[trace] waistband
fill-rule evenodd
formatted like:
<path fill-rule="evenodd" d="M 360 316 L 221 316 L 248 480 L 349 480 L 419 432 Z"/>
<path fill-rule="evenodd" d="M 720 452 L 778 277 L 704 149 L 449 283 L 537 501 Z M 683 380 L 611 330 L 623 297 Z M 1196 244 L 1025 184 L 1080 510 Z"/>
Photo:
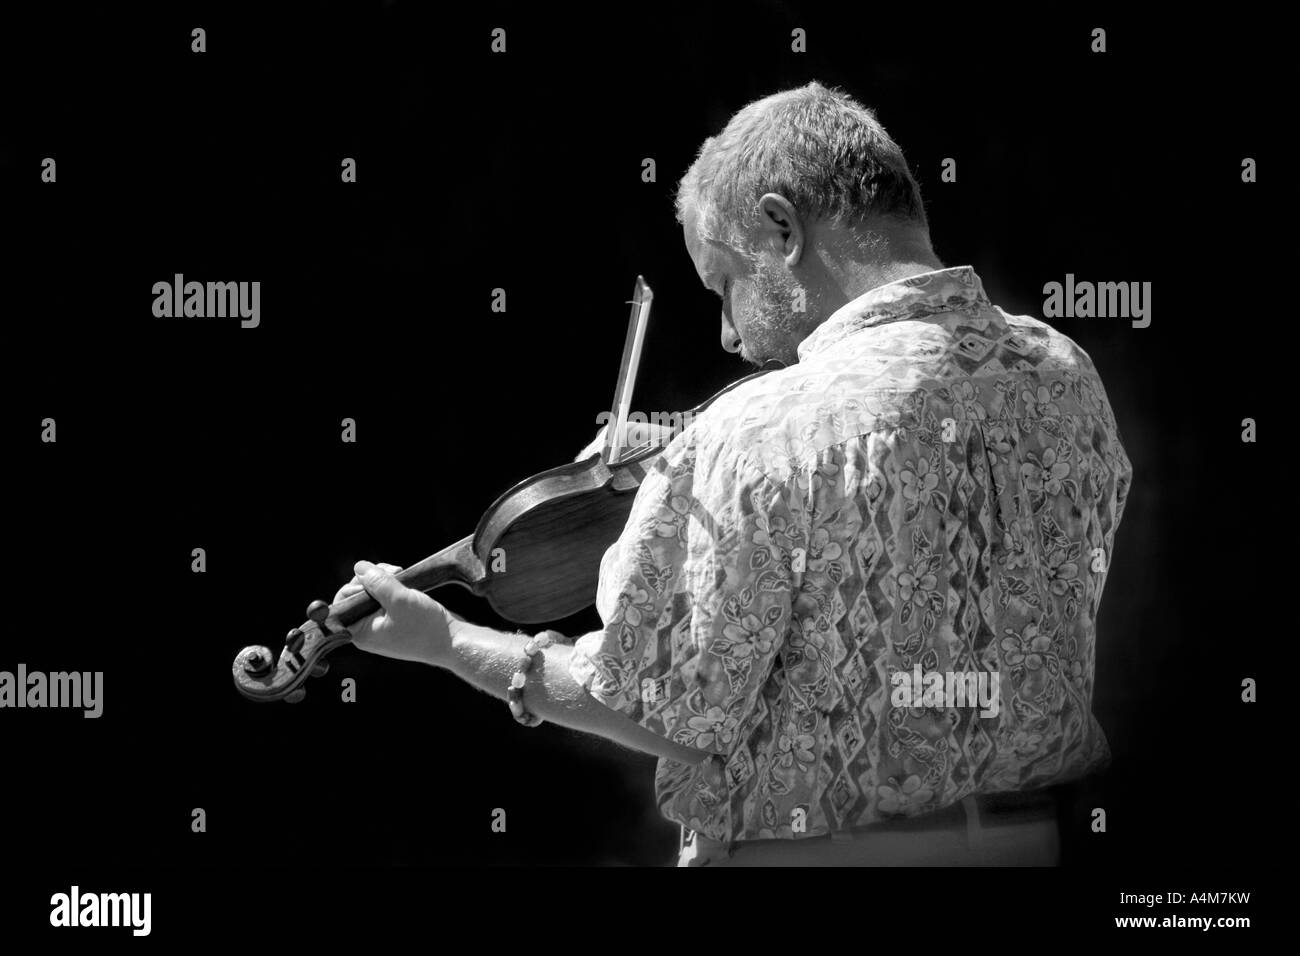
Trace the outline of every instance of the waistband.
<path fill-rule="evenodd" d="M 978 842 L 979 831 L 1048 820 L 1057 819 L 1060 786 L 1029 791 L 1016 791 L 969 796 L 935 812 L 912 817 L 902 817 L 811 837 L 795 838 L 799 842 L 806 840 L 829 840 L 835 842 L 845 842 L 882 832 L 925 832 L 939 830 L 964 831 L 973 842 Z M 789 844 L 789 839 L 721 842 L 698 834 L 682 826 L 679 851 L 684 849 L 693 841 L 715 849 L 733 848 L 740 843 Z"/>

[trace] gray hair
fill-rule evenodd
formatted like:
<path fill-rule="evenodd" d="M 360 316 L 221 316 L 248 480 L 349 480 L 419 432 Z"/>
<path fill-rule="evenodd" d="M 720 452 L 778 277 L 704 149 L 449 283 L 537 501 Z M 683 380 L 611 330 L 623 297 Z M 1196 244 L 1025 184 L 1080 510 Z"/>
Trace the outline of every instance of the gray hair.
<path fill-rule="evenodd" d="M 918 186 L 900 150 L 870 110 L 842 91 L 815 82 L 752 102 L 736 113 L 719 135 L 706 139 L 679 185 L 676 200 L 678 222 L 684 223 L 688 211 L 695 209 L 700 237 L 718 239 L 740 249 L 758 222 L 757 200 L 770 191 L 786 197 L 804 217 L 829 219 L 840 224 L 860 225 L 873 216 L 909 222 L 928 230 L 928 223 Z"/>

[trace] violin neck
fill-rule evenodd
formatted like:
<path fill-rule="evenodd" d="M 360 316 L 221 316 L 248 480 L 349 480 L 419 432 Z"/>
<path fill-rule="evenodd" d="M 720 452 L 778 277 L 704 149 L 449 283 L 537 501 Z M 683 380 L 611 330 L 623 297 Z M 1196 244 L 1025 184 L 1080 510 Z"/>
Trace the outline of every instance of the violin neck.
<path fill-rule="evenodd" d="M 470 535 L 450 546 L 402 570 L 395 575 L 396 579 L 411 588 L 427 592 L 449 584 L 457 584 L 471 589 L 484 578 L 485 572 L 473 549 L 474 536 Z M 381 609 L 379 604 L 365 591 L 330 607 L 330 615 L 344 627 L 348 627 Z"/>
<path fill-rule="evenodd" d="M 474 551 L 474 535 L 471 535 L 397 573 L 395 577 L 409 588 L 427 592 L 448 584 L 456 584 L 471 588 L 484 577 L 484 569 Z"/>

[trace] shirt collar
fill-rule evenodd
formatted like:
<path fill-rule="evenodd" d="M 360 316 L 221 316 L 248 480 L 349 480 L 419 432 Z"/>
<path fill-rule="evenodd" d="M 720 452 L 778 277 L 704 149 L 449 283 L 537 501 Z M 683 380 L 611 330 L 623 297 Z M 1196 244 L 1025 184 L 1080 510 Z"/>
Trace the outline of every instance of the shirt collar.
<path fill-rule="evenodd" d="M 967 304 L 978 303 L 991 306 L 978 276 L 972 266 L 959 266 L 929 272 L 894 281 L 874 288 L 841 307 L 804 339 L 796 349 L 800 362 L 811 355 L 825 351 L 845 338 L 863 329 L 908 318 L 919 313 L 926 315 L 939 311 L 950 311 Z"/>

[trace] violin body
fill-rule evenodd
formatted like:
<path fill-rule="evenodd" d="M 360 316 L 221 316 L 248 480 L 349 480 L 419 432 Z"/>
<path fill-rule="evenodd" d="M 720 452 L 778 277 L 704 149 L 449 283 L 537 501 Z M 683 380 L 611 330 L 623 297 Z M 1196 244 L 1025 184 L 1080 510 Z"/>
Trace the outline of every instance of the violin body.
<path fill-rule="evenodd" d="M 662 448 L 651 448 L 629 461 L 607 466 L 598 453 L 579 463 L 563 465 L 532 477 L 504 494 L 484 516 L 474 537 L 475 560 L 485 570 L 476 581 L 465 582 L 476 593 L 482 595 L 499 615 L 514 623 L 532 625 L 556 621 L 591 606 L 602 556 L 621 534 L 647 467 L 662 453 Z"/>

